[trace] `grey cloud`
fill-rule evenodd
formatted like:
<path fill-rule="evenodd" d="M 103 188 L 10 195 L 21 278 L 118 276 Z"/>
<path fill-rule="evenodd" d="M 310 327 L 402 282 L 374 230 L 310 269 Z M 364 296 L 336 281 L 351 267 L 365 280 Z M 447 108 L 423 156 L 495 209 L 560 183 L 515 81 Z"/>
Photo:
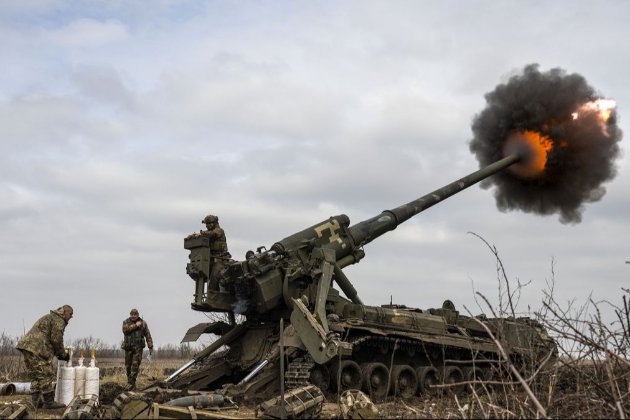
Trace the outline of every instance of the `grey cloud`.
<path fill-rule="evenodd" d="M 66 331 L 70 338 L 95 334 L 112 343 L 120 339 L 119 323 L 133 305 L 139 307 L 151 324 L 156 343 L 178 342 L 186 328 L 206 318 L 190 309 L 192 285 L 185 273 L 187 256 L 182 237 L 201 228 L 200 217 L 209 212 L 219 213 L 233 256 L 242 258 L 246 250 L 271 243 L 333 214 L 347 213 L 353 224 L 438 188 L 475 170 L 478 164 L 467 148 L 473 116 L 484 108 L 483 95 L 529 62 L 538 61 L 543 69 L 559 66 L 584 75 L 594 87 L 619 100 L 618 125 L 627 131 L 626 59 L 618 52 L 626 49 L 626 3 L 614 3 L 585 15 L 591 3 L 572 2 L 571 21 L 558 12 L 564 4 L 472 2 L 377 2 L 309 4 L 301 7 L 225 2 L 187 8 L 161 2 L 146 12 L 134 4 L 108 4 L 96 20 L 92 8 L 84 3 L 70 14 L 64 1 L 53 6 L 64 18 L 55 22 L 46 8 L 25 9 L 56 30 L 86 31 L 90 49 L 43 36 L 38 27 L 16 19 L 0 20 L 0 34 L 9 67 L 0 98 L 0 279 L 14 281 L 9 303 L 0 310 L 6 332 L 16 334 L 48 309 L 70 301 L 77 314 Z M 469 231 L 476 232 L 498 247 L 511 276 L 533 283 L 523 295 L 523 304 L 537 307 L 554 257 L 560 299 L 585 296 L 593 289 L 597 296 L 614 300 L 627 278 L 629 228 L 626 223 L 629 160 L 622 155 L 616 162 L 617 177 L 606 185 L 607 193 L 600 202 L 586 204 L 581 225 L 567 227 L 551 217 L 497 211 L 491 190 L 473 187 L 432 208 L 369 245 L 366 259 L 347 271 L 363 299 L 373 305 L 393 301 L 420 307 L 439 306 L 445 297 L 474 308 L 473 286 L 496 301 L 496 268 L 491 254 Z"/>
<path fill-rule="evenodd" d="M 120 107 L 122 112 L 129 112 L 135 101 L 134 96 L 126 86 L 119 72 L 114 67 L 92 66 L 83 66 L 75 71 L 70 77 L 79 89 L 80 93 L 91 102 L 100 104 L 100 106 L 110 104 L 116 107 Z"/>
<path fill-rule="evenodd" d="M 12 153 L 7 157 L 30 155 L 30 159 L 46 159 L 47 157 L 64 159 L 81 157 L 85 153 L 99 152 L 106 153 L 116 148 L 125 132 L 126 128 L 113 118 L 106 115 L 92 115 L 88 105 L 82 100 L 74 97 L 52 96 L 45 94 L 36 94 L 11 99 L 7 101 L 0 101 L 0 135 L 3 139 L 0 148 Z"/>
<path fill-rule="evenodd" d="M 11 183 L 3 182 L 0 185 L 0 223 L 3 224 L 14 219 L 26 219 L 34 213 L 35 213 L 38 206 L 38 200 L 27 190 L 17 185 L 12 185 Z"/>
<path fill-rule="evenodd" d="M 59 47 L 84 48 L 98 47 L 105 44 L 123 41 L 128 35 L 127 29 L 125 25 L 119 21 L 115 20 L 109 20 L 101 21 L 88 18 L 80 18 L 72 21 L 63 26 L 55 28 L 44 28 L 40 30 L 40 36 L 48 42 L 51 42 Z"/>

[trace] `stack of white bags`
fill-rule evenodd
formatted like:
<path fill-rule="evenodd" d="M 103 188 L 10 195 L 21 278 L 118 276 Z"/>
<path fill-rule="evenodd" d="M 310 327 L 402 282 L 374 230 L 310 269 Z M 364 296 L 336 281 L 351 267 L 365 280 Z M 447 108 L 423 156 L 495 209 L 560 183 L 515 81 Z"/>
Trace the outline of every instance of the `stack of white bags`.
<path fill-rule="evenodd" d="M 58 361 L 57 380 L 57 384 L 55 392 L 55 401 L 67 405 L 70 403 L 75 396 L 87 398 L 91 395 L 99 396 L 99 369 L 96 365 L 95 350 L 91 349 L 91 358 L 89 368 L 83 365 L 84 358 L 82 349 L 80 352 L 80 356 L 78 360 L 78 366 L 72 367 L 72 349 L 68 349 L 70 354 L 70 358 L 68 362 L 62 361 Z"/>

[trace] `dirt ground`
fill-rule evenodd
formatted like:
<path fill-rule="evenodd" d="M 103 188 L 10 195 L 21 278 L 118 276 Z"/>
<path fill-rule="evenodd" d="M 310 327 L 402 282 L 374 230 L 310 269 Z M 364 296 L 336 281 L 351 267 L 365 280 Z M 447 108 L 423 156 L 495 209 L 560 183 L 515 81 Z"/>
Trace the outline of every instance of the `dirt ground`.
<path fill-rule="evenodd" d="M 425 419 L 440 418 L 529 418 L 536 417 L 536 410 L 532 401 L 519 385 L 507 385 L 485 387 L 478 392 L 455 395 L 447 391 L 443 396 L 423 396 L 404 401 L 390 397 L 384 402 L 376 406 L 380 418 L 400 419 L 419 418 Z M 533 388 L 540 401 L 547 411 L 547 416 L 553 418 L 605 418 L 616 417 L 617 411 L 602 394 L 603 386 L 589 387 L 585 378 L 592 378 L 596 376 L 592 366 L 582 366 L 579 370 L 560 370 L 554 374 L 552 380 L 539 384 Z M 122 359 L 106 359 L 98 361 L 97 366 L 101 369 L 100 398 L 104 408 L 108 407 L 123 390 L 126 380 L 124 365 Z M 186 361 L 170 358 L 169 360 L 155 360 L 151 363 L 143 362 L 138 380 L 138 389 L 146 388 L 157 380 L 162 380 Z M 61 418 L 65 409 L 51 410 L 33 410 L 30 405 L 30 395 L 0 396 L 0 411 L 6 403 L 23 402 L 29 407 L 29 418 Z M 332 396 L 323 406 L 320 418 L 341 418 L 340 407 Z M 241 405 L 238 410 L 220 411 L 227 416 L 236 416 L 244 418 L 254 418 L 256 406 Z M 15 382 L 26 382 L 17 372 Z M 630 385 L 624 382 L 623 392 L 630 390 Z M 625 405 L 621 408 L 624 412 L 630 412 L 630 408 Z M 2 377 L 0 382 L 6 382 L 8 378 Z"/>
<path fill-rule="evenodd" d="M 458 418 L 470 418 L 471 410 L 470 402 L 465 399 L 457 399 L 460 405 L 459 409 L 457 403 L 454 398 L 428 399 L 424 400 L 419 398 L 411 401 L 394 400 L 376 405 L 379 418 L 398 419 L 415 419 Z M 24 402 L 29 408 L 29 418 L 41 419 L 54 418 L 61 418 L 65 409 L 47 410 L 33 410 L 30 405 L 30 395 L 15 395 L 13 396 L 0 396 L 0 409 L 3 403 Z M 336 419 L 342 418 L 338 403 L 333 402 L 325 402 L 319 418 Z M 221 411 L 227 416 L 236 416 L 244 418 L 255 418 L 255 406 L 243 406 L 236 410 Z M 478 418 L 478 414 L 471 417 Z"/>
<path fill-rule="evenodd" d="M 439 401 L 419 398 L 412 401 L 393 400 L 377 405 L 380 418 L 460 418 L 463 416 L 458 411 L 456 402 L 450 398 Z M 103 407 L 107 408 L 124 389 L 126 376 L 123 359 L 102 359 L 97 361 L 97 365 L 101 371 L 100 397 Z M 137 380 L 138 388 L 141 389 L 148 386 L 157 380 L 162 380 L 183 364 L 186 360 L 173 359 L 161 360 L 153 360 L 150 364 L 146 359 L 142 361 L 140 373 Z M 10 396 L 0 396 L 0 409 L 7 403 L 18 402 L 26 404 L 29 409 L 29 418 L 41 419 L 48 418 L 61 418 L 65 409 L 47 410 L 34 410 L 30 404 L 31 400 L 30 395 L 12 395 Z M 320 418 L 340 418 L 341 414 L 336 400 L 324 403 Z M 255 418 L 255 407 L 256 406 L 242 406 L 237 410 L 221 411 L 227 416 L 237 416 L 245 418 Z M 18 378 L 12 380 L 22 382 L 26 380 L 21 372 L 16 372 Z"/>
<path fill-rule="evenodd" d="M 433 402 L 426 402 L 419 400 L 412 402 L 404 402 L 400 400 L 377 405 L 380 418 L 402 419 L 423 418 L 463 418 L 462 414 L 457 411 L 438 409 L 438 405 L 443 405 L 443 403 Z M 41 419 L 56 418 L 61 418 L 65 409 L 47 410 L 32 410 L 30 403 L 30 396 L 26 395 L 14 395 L 12 396 L 0 396 L 0 410 L 3 403 L 19 402 L 24 403 L 29 407 L 29 418 Z M 320 418 L 328 418 L 333 419 L 341 417 L 338 404 L 331 402 L 327 402 L 323 406 Z M 236 410 L 231 410 L 221 411 L 228 416 L 236 416 L 244 418 L 255 418 L 255 407 L 244 406 Z"/>
<path fill-rule="evenodd" d="M 104 406 L 110 404 L 122 391 L 127 381 L 123 359 L 97 359 L 97 366 L 100 370 L 100 397 Z M 151 363 L 144 359 L 137 379 L 138 389 L 147 386 L 157 380 L 163 379 L 187 361 L 176 359 L 154 359 Z M 30 395 L 0 396 L 0 411 L 5 404 L 17 402 L 26 404 L 29 409 L 29 418 L 43 419 L 48 418 L 61 418 L 65 409 L 47 410 L 36 410 L 32 408 Z M 7 373 L 0 381 L 29 382 L 21 369 L 14 370 L 4 369 L 12 373 L 11 378 L 7 378 Z M 19 356 L 15 360 L 6 358 L 1 364 L 11 363 L 13 365 L 21 360 Z"/>

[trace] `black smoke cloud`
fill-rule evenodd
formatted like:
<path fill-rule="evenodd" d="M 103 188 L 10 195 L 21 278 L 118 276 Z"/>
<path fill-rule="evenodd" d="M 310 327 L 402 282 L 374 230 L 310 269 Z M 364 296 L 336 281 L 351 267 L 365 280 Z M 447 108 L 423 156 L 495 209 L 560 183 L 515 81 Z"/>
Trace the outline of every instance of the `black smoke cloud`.
<path fill-rule="evenodd" d="M 553 146 L 547 156 L 547 164 L 543 173 L 535 178 L 521 178 L 510 171 L 503 171 L 487 179 L 480 185 L 484 188 L 496 186 L 495 195 L 497 206 L 502 212 L 516 209 L 543 215 L 559 213 L 561 223 L 580 223 L 585 203 L 599 201 L 606 192 L 602 184 L 613 179 L 616 174 L 615 160 L 620 154 L 618 143 L 622 137 L 622 131 L 617 127 L 615 111 L 604 124 L 595 113 L 582 113 L 575 121 L 572 116 L 582 104 L 601 98 L 580 74 L 569 74 L 558 68 L 545 72 L 540 72 L 536 63 L 525 67 L 522 73 L 511 77 L 507 83 L 499 85 L 491 92 L 486 94 L 487 107 L 473 119 L 472 129 L 474 137 L 470 143 L 470 149 L 476 156 L 482 167 L 502 158 L 504 154 L 504 144 L 509 135 L 515 131 L 530 130 L 543 134 L 552 140 Z"/>

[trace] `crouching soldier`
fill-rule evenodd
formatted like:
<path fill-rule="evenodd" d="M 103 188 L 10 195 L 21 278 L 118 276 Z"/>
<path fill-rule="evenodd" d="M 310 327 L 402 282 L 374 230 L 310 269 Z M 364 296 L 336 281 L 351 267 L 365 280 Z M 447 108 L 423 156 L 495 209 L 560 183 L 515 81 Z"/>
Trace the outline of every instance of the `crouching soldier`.
<path fill-rule="evenodd" d="M 16 347 L 23 355 L 27 374 L 31 382 L 31 389 L 33 404 L 37 408 L 53 409 L 66 407 L 65 405 L 55 403 L 54 399 L 56 379 L 56 370 L 53 366 L 52 359 L 55 355 L 59 360 L 69 361 L 69 355 L 63 344 L 63 337 L 65 329 L 69 321 L 73 316 L 73 308 L 69 305 L 65 305 L 40 318 L 18 343 Z"/>
<path fill-rule="evenodd" d="M 130 317 L 124 320 L 122 325 L 122 329 L 124 336 L 122 347 L 125 351 L 125 364 L 127 376 L 127 384 L 126 389 L 131 390 L 135 389 L 137 378 L 145 344 L 146 337 L 146 344 L 149 349 L 149 354 L 152 354 L 153 348 L 153 341 L 146 321 L 140 318 L 138 310 L 134 308 L 130 312 Z"/>

